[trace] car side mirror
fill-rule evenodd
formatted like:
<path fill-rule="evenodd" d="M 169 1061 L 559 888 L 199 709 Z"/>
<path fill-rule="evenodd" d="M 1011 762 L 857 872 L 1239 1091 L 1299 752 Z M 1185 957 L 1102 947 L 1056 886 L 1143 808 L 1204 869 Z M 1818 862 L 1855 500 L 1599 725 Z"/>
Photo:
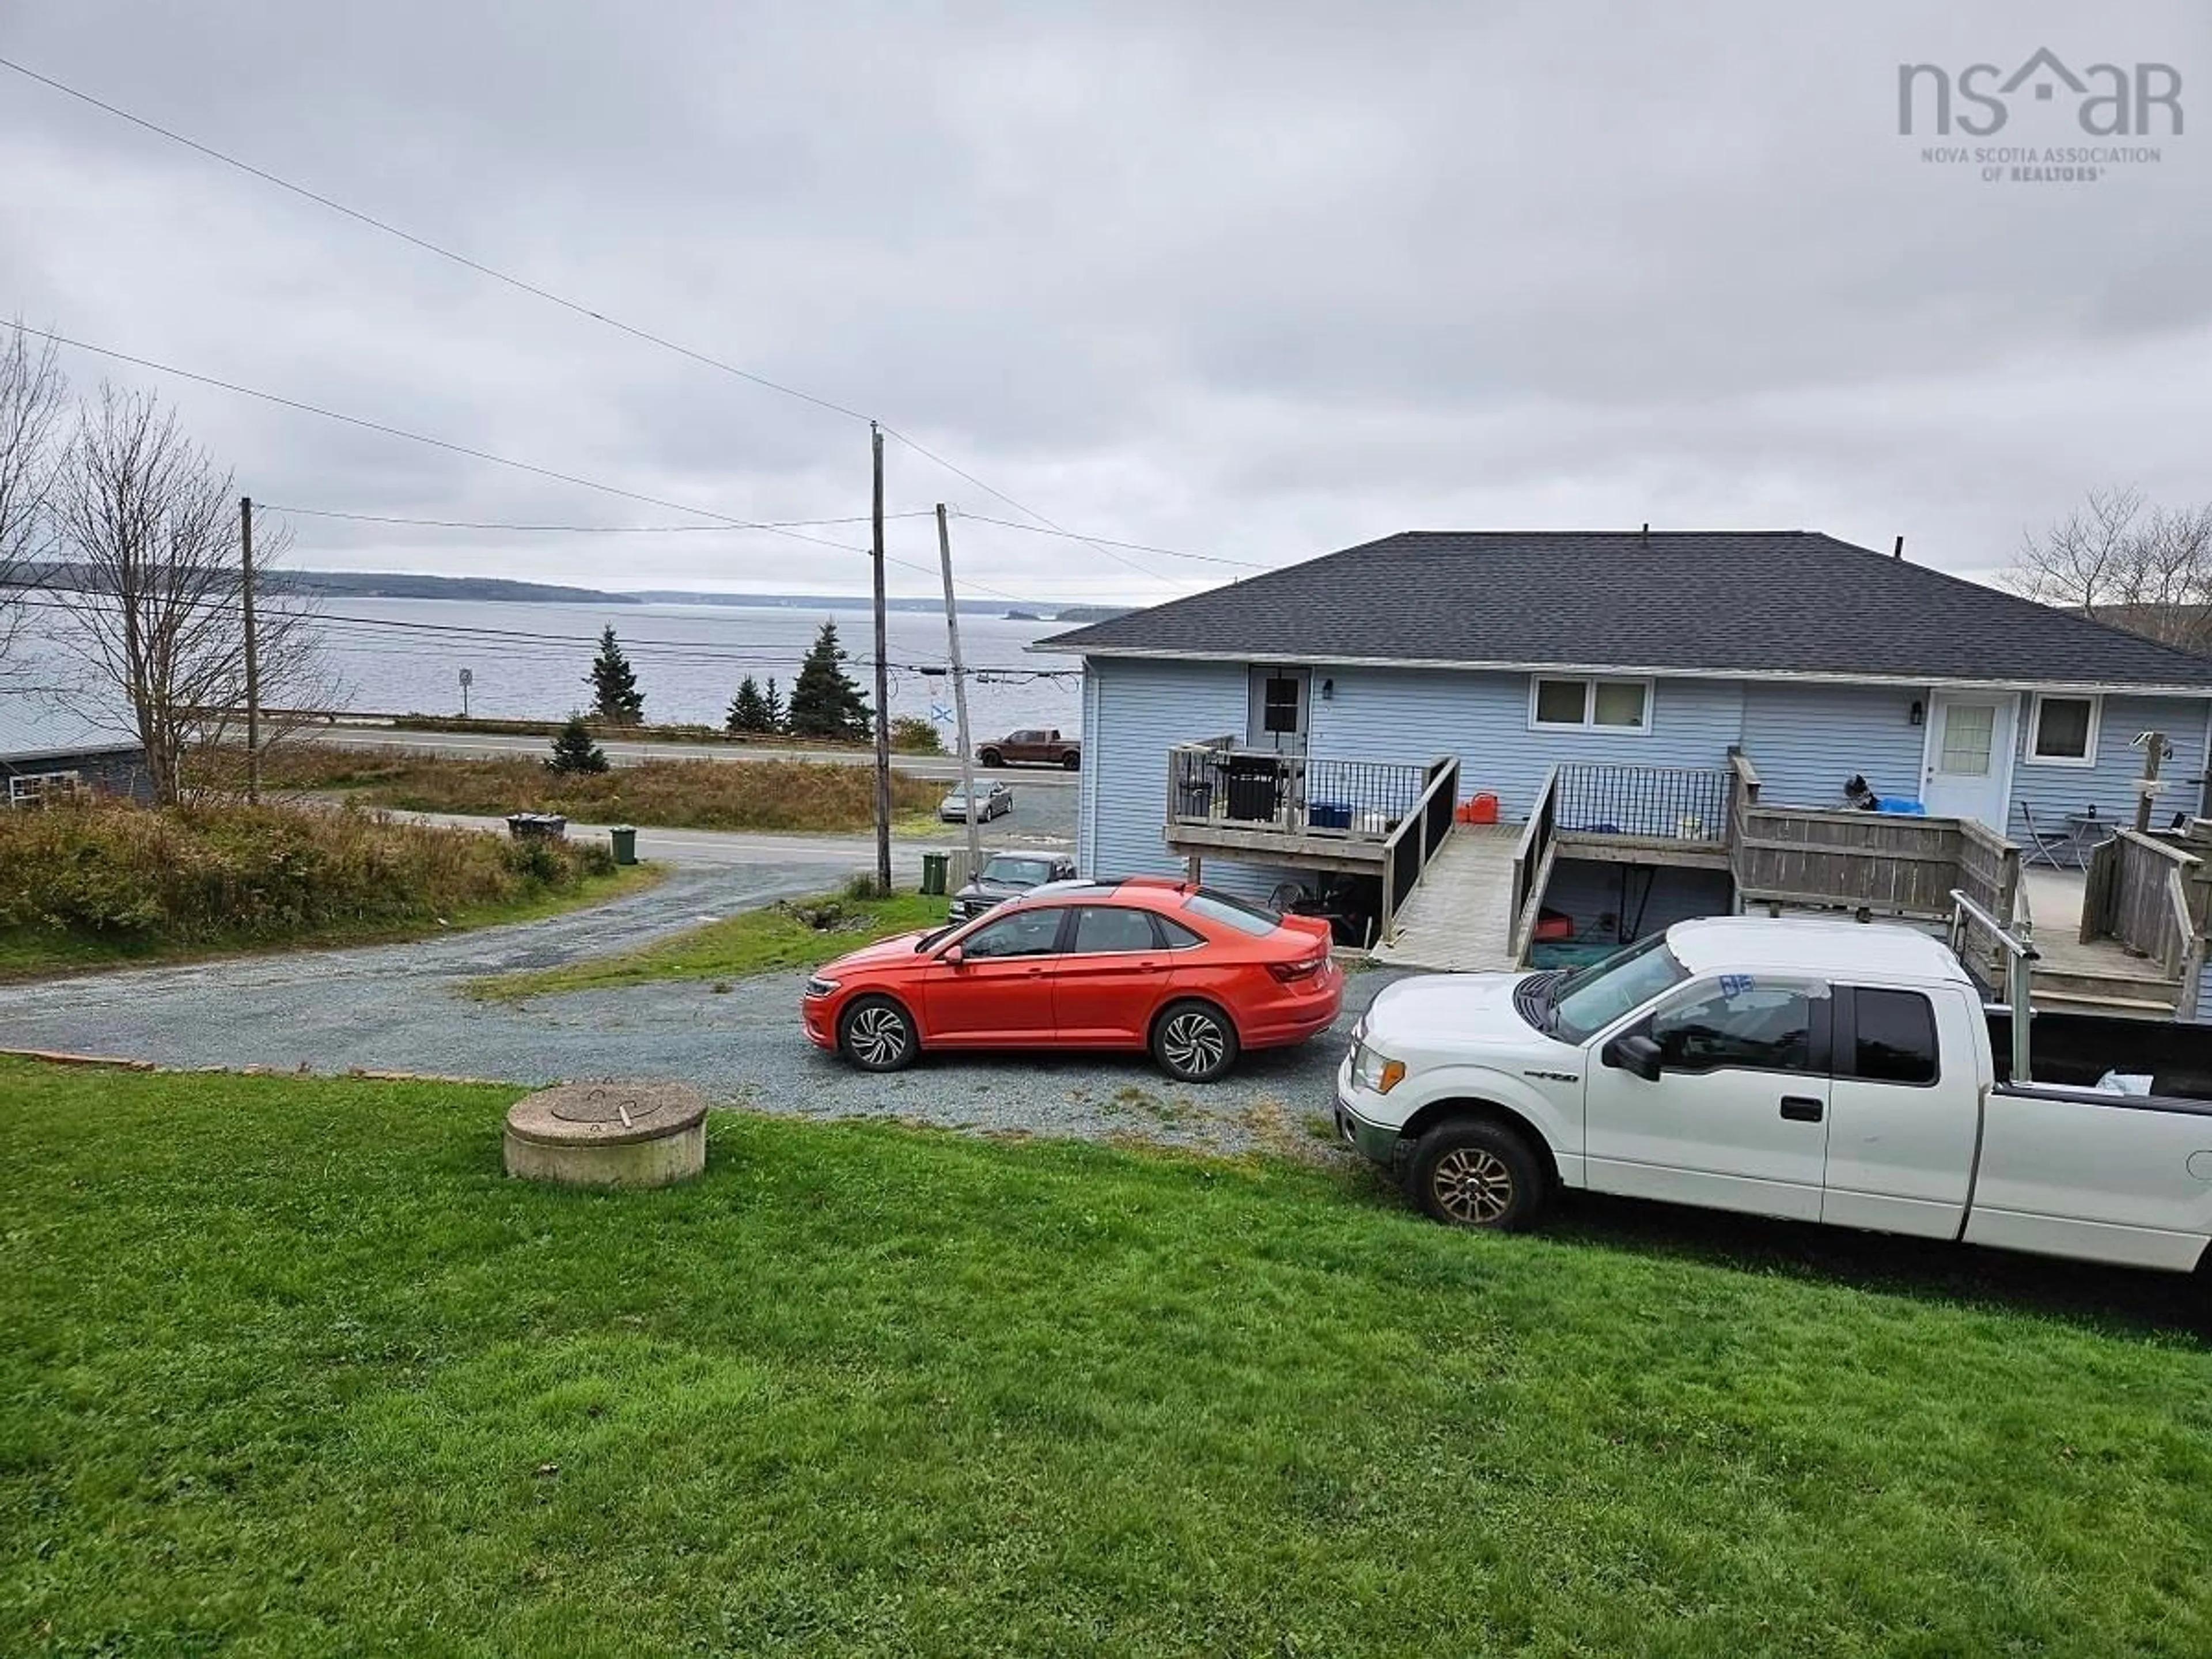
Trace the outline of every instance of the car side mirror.
<path fill-rule="evenodd" d="M 942 963 L 955 967 L 960 966 L 965 961 L 965 954 L 962 946 L 957 943 L 946 947 L 939 955 L 939 959 Z"/>
<path fill-rule="evenodd" d="M 1607 1066 L 1626 1070 L 1647 1081 L 1657 1082 L 1662 1073 L 1662 1049 L 1651 1036 L 1640 1033 L 1630 1033 L 1613 1038 L 1604 1046 L 1600 1058 Z"/>

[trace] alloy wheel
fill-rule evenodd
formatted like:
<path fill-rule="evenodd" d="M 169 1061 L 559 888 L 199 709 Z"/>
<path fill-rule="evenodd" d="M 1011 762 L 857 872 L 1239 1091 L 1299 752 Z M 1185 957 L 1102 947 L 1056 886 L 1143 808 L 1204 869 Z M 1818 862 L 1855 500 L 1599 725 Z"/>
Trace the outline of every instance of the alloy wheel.
<path fill-rule="evenodd" d="M 848 1026 L 848 1039 L 854 1056 L 870 1067 L 885 1068 L 894 1065 L 903 1056 L 908 1040 L 906 1020 L 896 1009 L 884 1006 L 871 1006 L 857 1012 Z"/>
<path fill-rule="evenodd" d="M 1470 1225 L 1491 1225 L 1504 1215 L 1514 1200 L 1514 1181 L 1510 1170 L 1495 1153 L 1482 1146 L 1461 1146 L 1449 1151 L 1437 1161 L 1431 1182 L 1437 1204 L 1453 1220 Z"/>
<path fill-rule="evenodd" d="M 1194 1011 L 1176 1015 L 1169 1021 L 1161 1036 L 1161 1054 L 1170 1068 L 1182 1075 L 1196 1076 L 1207 1073 L 1222 1062 L 1225 1051 L 1225 1040 L 1218 1024 L 1211 1015 Z"/>

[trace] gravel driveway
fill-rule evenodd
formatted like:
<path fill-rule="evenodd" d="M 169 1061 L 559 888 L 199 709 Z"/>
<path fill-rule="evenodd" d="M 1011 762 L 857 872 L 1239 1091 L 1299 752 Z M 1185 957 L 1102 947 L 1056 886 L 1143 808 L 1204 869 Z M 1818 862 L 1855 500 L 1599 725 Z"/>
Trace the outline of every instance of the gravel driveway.
<path fill-rule="evenodd" d="M 1319 1151 L 1315 1126 L 1329 1112 L 1331 1081 L 1354 1019 L 1392 973 L 1358 973 L 1349 980 L 1346 1011 L 1334 1030 L 1300 1048 L 1249 1055 L 1228 1080 L 1201 1089 L 1173 1085 L 1142 1056 L 933 1059 L 890 1078 L 858 1073 L 804 1041 L 796 1007 L 802 974 L 743 979 L 719 995 L 706 983 L 669 983 L 549 998 L 519 1006 L 475 1003 L 460 994 L 461 981 L 486 973 L 552 965 L 624 948 L 737 910 L 822 887 L 822 864 L 681 867 L 658 887 L 585 912 L 420 943 L 290 954 L 0 987 L 0 1045 L 124 1056 L 175 1066 L 265 1066 L 330 1073 L 356 1068 L 459 1074 L 533 1083 L 608 1077 L 691 1081 L 716 1102 L 813 1117 L 891 1116 L 952 1127 L 1098 1139 L 1124 1136 L 1220 1150 Z"/>

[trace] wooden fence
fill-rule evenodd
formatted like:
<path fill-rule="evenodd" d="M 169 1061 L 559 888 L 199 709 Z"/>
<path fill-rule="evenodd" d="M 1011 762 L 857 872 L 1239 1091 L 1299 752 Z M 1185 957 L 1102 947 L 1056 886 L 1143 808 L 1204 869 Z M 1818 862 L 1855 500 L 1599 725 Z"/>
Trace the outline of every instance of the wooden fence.
<path fill-rule="evenodd" d="M 1974 822 L 1867 812 L 1768 806 L 1740 787 L 1733 805 L 1729 852 L 1731 873 L 1746 903 L 1846 908 L 1915 919 L 1947 920 L 1953 912 L 1952 891 L 1958 888 L 2008 927 L 2013 925 L 2021 876 L 2018 849 Z"/>
<path fill-rule="evenodd" d="M 2194 976 L 2201 952 L 2206 888 L 2202 879 L 2203 860 L 2184 848 L 2131 830 L 2122 830 L 2093 849 L 2086 880 L 2080 936 L 2084 943 L 2112 938 L 2130 951 L 2151 960 L 2166 977 Z"/>

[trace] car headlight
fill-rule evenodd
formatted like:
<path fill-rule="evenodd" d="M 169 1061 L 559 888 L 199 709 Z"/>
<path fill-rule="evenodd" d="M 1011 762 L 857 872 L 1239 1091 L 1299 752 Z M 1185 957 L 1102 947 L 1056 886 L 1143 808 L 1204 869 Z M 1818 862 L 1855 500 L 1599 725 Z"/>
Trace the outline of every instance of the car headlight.
<path fill-rule="evenodd" d="M 1407 1068 L 1402 1061 L 1387 1058 L 1362 1042 L 1355 1047 L 1352 1061 L 1352 1076 L 1355 1085 L 1381 1094 L 1387 1094 L 1405 1078 Z"/>
<path fill-rule="evenodd" d="M 811 976 L 806 980 L 804 988 L 804 995 L 808 998 L 820 998 L 829 996 L 839 988 L 840 981 L 819 976 Z"/>

